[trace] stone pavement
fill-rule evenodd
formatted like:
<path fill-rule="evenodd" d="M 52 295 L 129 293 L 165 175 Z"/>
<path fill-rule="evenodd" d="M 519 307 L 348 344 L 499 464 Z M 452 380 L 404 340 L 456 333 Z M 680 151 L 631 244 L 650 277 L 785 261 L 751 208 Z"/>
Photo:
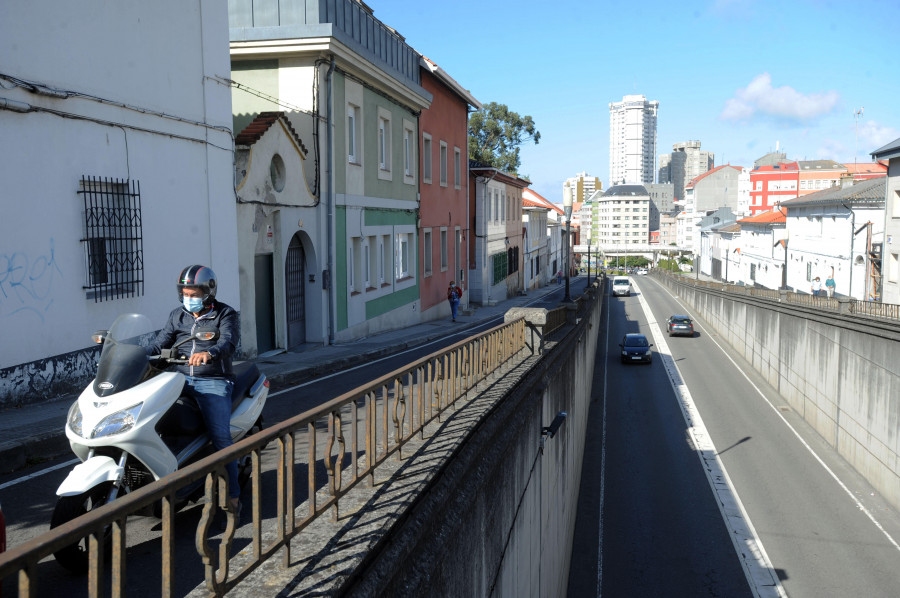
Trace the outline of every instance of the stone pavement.
<path fill-rule="evenodd" d="M 296 384 L 433 341 L 449 334 L 475 327 L 491 319 L 503 316 L 507 310 L 528 305 L 563 287 L 552 283 L 547 286 L 490 306 L 470 306 L 468 310 L 461 310 L 456 322 L 447 317 L 345 343 L 331 345 L 309 344 L 287 352 L 264 354 L 254 360 L 260 369 L 269 379 L 273 390 Z M 68 409 L 77 397 L 73 396 L 0 411 L 0 473 L 7 473 L 23 467 L 30 462 L 38 462 L 71 453 L 63 431 Z M 588 278 L 581 276 L 570 280 L 570 296 L 582 294 Z"/>

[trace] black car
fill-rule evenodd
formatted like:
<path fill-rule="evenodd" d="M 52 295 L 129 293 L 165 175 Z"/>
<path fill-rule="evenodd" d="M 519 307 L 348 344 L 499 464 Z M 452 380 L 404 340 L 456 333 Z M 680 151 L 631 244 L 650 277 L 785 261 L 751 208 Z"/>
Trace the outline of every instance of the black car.
<path fill-rule="evenodd" d="M 624 336 L 623 341 L 619 346 L 621 347 L 621 359 L 622 363 L 651 363 L 652 359 L 652 352 L 650 349 L 654 344 L 649 343 L 645 335 L 637 333 L 629 333 Z"/>
<path fill-rule="evenodd" d="M 692 336 L 694 335 L 694 330 L 692 321 L 690 317 L 685 315 L 671 315 L 667 321 L 667 331 L 669 336 L 677 335 Z"/>

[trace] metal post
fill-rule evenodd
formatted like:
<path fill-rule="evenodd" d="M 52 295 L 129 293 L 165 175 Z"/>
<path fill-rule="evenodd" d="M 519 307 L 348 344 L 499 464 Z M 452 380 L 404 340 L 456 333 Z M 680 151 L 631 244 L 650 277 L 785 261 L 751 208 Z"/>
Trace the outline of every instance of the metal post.
<path fill-rule="evenodd" d="M 567 213 L 566 226 L 566 252 L 565 275 L 565 293 L 564 302 L 571 302 L 570 291 L 570 272 L 569 274 L 571 260 L 570 255 L 571 248 L 570 243 L 570 219 Z"/>

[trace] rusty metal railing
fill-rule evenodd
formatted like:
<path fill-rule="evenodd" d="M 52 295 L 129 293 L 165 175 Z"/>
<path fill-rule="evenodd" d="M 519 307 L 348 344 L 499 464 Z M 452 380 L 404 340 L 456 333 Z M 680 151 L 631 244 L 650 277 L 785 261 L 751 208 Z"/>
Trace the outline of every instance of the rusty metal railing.
<path fill-rule="evenodd" d="M 206 586 L 211 595 L 222 596 L 280 550 L 285 567 L 291 562 L 291 540 L 328 511 L 337 520 L 343 497 L 360 484 L 375 485 L 376 468 L 392 458 L 400 459 L 411 440 L 425 438 L 428 426 L 471 394 L 476 386 L 515 361 L 526 348 L 524 319 L 515 320 L 450 346 L 325 403 L 319 407 L 268 428 L 168 477 L 98 508 L 0 555 L 0 580 L 17 574 L 19 598 L 33 598 L 38 592 L 37 563 L 60 549 L 86 537 L 89 555 L 88 594 L 92 597 L 125 595 L 127 564 L 127 518 L 161 502 L 161 597 L 175 596 L 176 492 L 190 483 L 205 479 L 205 501 L 195 533 L 195 547 L 203 566 Z M 227 525 L 220 539 L 213 540 L 210 528 L 217 511 L 223 510 L 227 501 L 225 463 L 251 455 L 252 533 L 249 549 L 242 550 L 239 558 L 231 554 L 238 522 L 232 512 L 226 514 Z M 277 453 L 274 485 L 276 517 L 263 528 L 262 450 L 271 444 Z M 295 473 L 305 465 L 308 474 L 305 492 L 295 488 Z M 104 542 L 111 543 L 110 572 L 107 576 Z M 298 444 L 307 449 L 298 455 Z M 316 475 L 324 467 L 327 476 Z M 176 555 L 181 567 L 183 555 Z"/>

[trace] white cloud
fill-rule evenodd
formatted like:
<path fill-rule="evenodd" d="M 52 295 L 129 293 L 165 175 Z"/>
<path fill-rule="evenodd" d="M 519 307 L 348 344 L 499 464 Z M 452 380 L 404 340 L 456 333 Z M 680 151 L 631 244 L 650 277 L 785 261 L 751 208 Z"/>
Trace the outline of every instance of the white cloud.
<path fill-rule="evenodd" d="M 842 163 L 852 152 L 852 147 L 849 152 L 843 143 L 835 139 L 825 138 L 817 149 L 816 154 L 816 159 L 831 159 Z"/>
<path fill-rule="evenodd" d="M 858 136 L 860 148 L 865 148 L 866 153 L 873 151 L 900 137 L 900 130 L 887 126 L 882 125 L 875 121 L 866 121 L 861 118 L 858 127 Z"/>
<path fill-rule="evenodd" d="M 726 100 L 724 109 L 720 115 L 722 119 L 736 121 L 748 121 L 758 117 L 774 119 L 789 124 L 799 125 L 816 119 L 834 110 L 840 98 L 836 91 L 804 94 L 788 86 L 773 87 L 769 73 L 762 73 L 754 78 L 747 87 L 739 89 L 735 92 L 735 97 Z"/>

